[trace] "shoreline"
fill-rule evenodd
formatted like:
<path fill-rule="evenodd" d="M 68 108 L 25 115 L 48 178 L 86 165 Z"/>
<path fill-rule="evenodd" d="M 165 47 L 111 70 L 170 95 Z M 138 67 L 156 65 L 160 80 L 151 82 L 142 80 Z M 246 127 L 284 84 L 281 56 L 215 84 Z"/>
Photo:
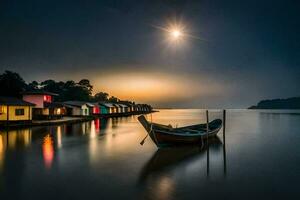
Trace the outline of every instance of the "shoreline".
<path fill-rule="evenodd" d="M 65 116 L 61 119 L 53 120 L 33 120 L 30 122 L 17 123 L 5 124 L 0 124 L 0 130 L 14 129 L 19 128 L 26 128 L 42 126 L 47 126 L 65 124 L 71 124 L 91 121 L 95 119 L 106 119 L 110 118 L 127 117 L 135 115 L 152 114 L 150 113 L 160 112 L 156 110 L 152 110 L 154 111 L 141 111 L 137 112 L 123 113 L 103 114 L 87 116 L 78 116 L 74 117 L 70 116 Z"/>

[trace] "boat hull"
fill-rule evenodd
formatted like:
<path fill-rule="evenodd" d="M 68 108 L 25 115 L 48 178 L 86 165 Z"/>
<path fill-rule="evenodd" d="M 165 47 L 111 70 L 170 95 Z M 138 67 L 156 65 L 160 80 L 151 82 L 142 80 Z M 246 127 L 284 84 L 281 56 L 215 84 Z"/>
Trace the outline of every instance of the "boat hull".
<path fill-rule="evenodd" d="M 216 136 L 219 130 L 220 129 L 212 131 L 207 135 L 194 135 L 196 136 L 190 135 L 175 135 L 171 133 L 167 133 L 162 131 L 156 130 L 155 130 L 150 133 L 149 132 L 150 137 L 155 144 L 159 147 L 169 146 L 174 145 L 179 145 L 196 144 L 200 144 L 205 140 Z"/>
<path fill-rule="evenodd" d="M 211 121 L 208 125 L 208 132 L 207 129 L 207 124 L 198 124 L 190 126 L 187 126 L 179 128 L 173 128 L 170 126 L 154 123 L 149 123 L 143 115 L 138 117 L 138 119 L 148 133 L 151 138 L 155 144 L 159 147 L 174 145 L 187 144 L 200 144 L 206 139 L 213 137 L 215 137 L 222 126 L 222 120 L 218 119 Z"/>

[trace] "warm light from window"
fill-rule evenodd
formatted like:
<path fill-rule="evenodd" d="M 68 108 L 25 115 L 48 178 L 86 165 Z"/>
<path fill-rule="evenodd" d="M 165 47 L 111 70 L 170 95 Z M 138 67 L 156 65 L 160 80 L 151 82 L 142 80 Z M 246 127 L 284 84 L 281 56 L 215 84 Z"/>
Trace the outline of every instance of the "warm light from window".
<path fill-rule="evenodd" d="M 51 103 L 52 101 L 52 99 L 51 95 L 44 95 L 44 102 L 48 102 Z"/>

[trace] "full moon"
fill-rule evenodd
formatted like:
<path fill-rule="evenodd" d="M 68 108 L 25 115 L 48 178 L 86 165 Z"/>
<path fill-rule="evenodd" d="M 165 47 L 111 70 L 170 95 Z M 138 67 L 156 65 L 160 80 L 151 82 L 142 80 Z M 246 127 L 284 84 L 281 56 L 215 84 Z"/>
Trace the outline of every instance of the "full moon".
<path fill-rule="evenodd" d="M 178 30 L 173 30 L 171 33 L 172 37 L 176 39 L 177 39 L 183 34 Z"/>

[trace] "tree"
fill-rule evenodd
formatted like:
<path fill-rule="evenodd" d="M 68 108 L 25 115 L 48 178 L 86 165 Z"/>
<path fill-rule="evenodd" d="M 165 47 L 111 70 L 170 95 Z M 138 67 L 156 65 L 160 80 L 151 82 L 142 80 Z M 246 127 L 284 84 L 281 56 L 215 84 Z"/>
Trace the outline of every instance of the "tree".
<path fill-rule="evenodd" d="M 32 82 L 28 84 L 27 89 L 27 90 L 31 91 L 40 89 L 39 88 L 39 83 L 36 81 L 32 81 Z"/>
<path fill-rule="evenodd" d="M 54 100 L 57 101 L 61 101 L 64 99 L 60 98 L 64 95 L 62 94 L 64 91 L 64 82 L 57 82 L 53 80 L 49 79 L 50 80 L 46 80 L 42 82 L 41 81 L 40 88 L 41 89 L 44 91 L 50 92 L 58 94 L 58 96 L 54 96 Z"/>
<path fill-rule="evenodd" d="M 105 92 L 98 92 L 98 93 L 94 95 L 94 101 L 107 101 L 109 96 L 109 94 Z"/>
<path fill-rule="evenodd" d="M 66 88 L 71 87 L 74 87 L 76 85 L 74 81 L 70 80 L 68 81 L 64 84 L 65 89 Z"/>
<path fill-rule="evenodd" d="M 42 82 L 40 84 L 36 81 L 32 81 L 31 83 L 27 84 L 25 82 L 19 74 L 14 72 L 6 71 L 2 74 L 0 74 L 0 87 L 1 95 L 6 96 L 17 97 L 21 98 L 21 92 L 26 91 L 30 91 L 41 90 L 58 94 L 58 96 L 55 96 L 55 101 L 66 101 L 70 100 L 87 101 L 109 101 L 115 103 L 120 102 L 120 99 L 114 96 L 109 97 L 109 94 L 105 92 L 99 92 L 93 96 L 92 95 L 93 87 L 88 79 L 82 79 L 77 83 L 71 80 L 64 82 L 61 81 L 57 82 L 54 80 L 49 79 Z M 131 103 L 128 101 L 124 101 L 124 103 Z"/>
<path fill-rule="evenodd" d="M 116 103 L 120 101 L 117 97 L 116 97 L 112 96 L 107 100 L 114 103 Z"/>
<path fill-rule="evenodd" d="M 46 80 L 42 82 L 41 83 L 42 89 L 45 91 L 56 93 L 60 93 L 60 92 L 62 88 L 60 88 L 60 86 L 53 80 Z"/>
<path fill-rule="evenodd" d="M 56 93 L 59 95 L 54 97 L 56 101 L 59 101 L 77 100 L 82 101 L 88 101 L 91 99 L 91 95 L 92 87 L 93 87 L 87 79 L 83 79 L 78 83 L 76 83 L 72 80 L 64 82 L 60 81 L 61 82 L 57 82 L 53 80 L 47 80 L 42 82 L 41 84 L 41 88 L 45 91 Z"/>
<path fill-rule="evenodd" d="M 1 95 L 6 96 L 17 97 L 21 97 L 21 92 L 25 91 L 27 88 L 27 86 L 25 82 L 21 76 L 17 73 L 9 71 L 5 71 L 4 73 L 0 75 L 0 87 Z"/>
<path fill-rule="evenodd" d="M 83 79 L 79 81 L 78 84 L 80 86 L 85 90 L 87 91 L 90 96 L 92 94 L 93 86 L 91 85 L 89 80 L 87 79 Z"/>

